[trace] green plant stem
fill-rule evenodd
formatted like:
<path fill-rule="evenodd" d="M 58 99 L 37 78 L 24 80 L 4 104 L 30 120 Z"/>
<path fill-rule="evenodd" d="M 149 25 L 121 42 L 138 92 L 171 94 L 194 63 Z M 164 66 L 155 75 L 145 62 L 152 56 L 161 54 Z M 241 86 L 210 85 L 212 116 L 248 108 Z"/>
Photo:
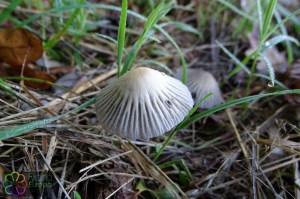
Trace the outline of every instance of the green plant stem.
<path fill-rule="evenodd" d="M 165 148 L 169 143 L 175 135 L 179 129 L 185 128 L 181 124 L 188 120 L 197 109 L 200 105 L 202 103 L 213 94 L 210 93 L 207 95 L 196 104 L 189 112 L 182 122 L 177 125 L 174 130 L 173 130 L 168 138 L 157 153 L 153 159 L 153 162 L 155 162 L 158 158 Z"/>
<path fill-rule="evenodd" d="M 172 160 L 159 165 L 159 168 L 162 169 L 172 166 L 175 164 L 176 166 L 176 164 L 180 164 L 186 173 L 188 178 L 189 181 L 190 179 L 190 182 L 193 178 L 189 170 L 187 165 L 186 164 L 184 160 L 180 159 L 181 160 Z"/>
<path fill-rule="evenodd" d="M 257 61 L 257 58 L 255 58 L 252 64 L 251 70 L 249 75 L 246 87 L 245 96 L 248 96 L 249 95 L 250 89 L 254 75 Z"/>
<path fill-rule="evenodd" d="M 122 3 L 122 7 L 121 14 L 119 22 L 118 35 L 118 56 L 117 61 L 118 73 L 117 73 L 119 78 L 120 74 L 121 76 L 122 59 L 125 42 L 125 38 L 126 30 L 125 32 L 126 27 L 127 15 L 127 9 L 128 5 L 127 4 L 127 0 L 123 0 Z"/>
<path fill-rule="evenodd" d="M 163 29 L 160 27 L 158 27 L 158 30 L 163 33 L 170 42 L 171 42 L 178 52 L 181 62 L 182 66 L 182 79 L 181 79 L 184 84 L 186 83 L 187 69 L 186 61 L 185 60 L 184 55 L 180 48 L 170 35 Z"/>
<path fill-rule="evenodd" d="M 29 122 L 31 123 L 24 124 L 1 130 L 0 131 L 0 140 L 3 140 L 8 139 L 13 137 L 22 135 L 35 129 L 44 127 L 44 126 L 57 120 L 61 119 L 67 115 L 71 113 L 75 112 L 84 108 L 90 105 L 95 103 L 95 98 L 93 98 L 91 99 L 72 110 L 64 114 L 49 118 L 37 121 Z"/>
<path fill-rule="evenodd" d="M 162 146 L 156 154 L 153 159 L 153 162 L 156 162 L 159 157 L 166 147 L 176 134 L 177 132 L 176 127 L 171 133 L 168 138 L 163 144 Z"/>

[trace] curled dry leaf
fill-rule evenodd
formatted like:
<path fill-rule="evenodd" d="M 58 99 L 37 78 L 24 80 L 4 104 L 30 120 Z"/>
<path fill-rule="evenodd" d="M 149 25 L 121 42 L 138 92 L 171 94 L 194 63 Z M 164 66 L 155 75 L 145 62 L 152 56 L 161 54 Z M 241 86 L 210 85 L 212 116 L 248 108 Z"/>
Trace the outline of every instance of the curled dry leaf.
<path fill-rule="evenodd" d="M 24 60 L 27 54 L 26 62 L 28 63 L 36 61 L 37 59 L 41 57 L 43 52 L 42 43 L 37 37 L 27 30 L 20 28 L 21 29 L 9 28 L 3 28 L 5 29 L 0 29 L 0 60 L 12 66 L 22 66 Z"/>

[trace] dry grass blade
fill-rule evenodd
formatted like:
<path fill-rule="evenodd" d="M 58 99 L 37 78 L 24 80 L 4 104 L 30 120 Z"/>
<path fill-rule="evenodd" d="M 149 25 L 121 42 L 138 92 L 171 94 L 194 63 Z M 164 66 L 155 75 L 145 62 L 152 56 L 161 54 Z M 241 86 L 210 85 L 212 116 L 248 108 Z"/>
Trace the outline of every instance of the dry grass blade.
<path fill-rule="evenodd" d="M 269 144 L 267 145 L 278 147 L 282 149 L 287 151 L 288 152 L 293 153 L 299 155 L 300 155 L 300 151 L 296 150 L 294 150 L 294 148 L 298 149 L 300 148 L 300 144 L 299 143 L 287 140 L 279 139 L 271 140 L 273 139 L 263 139 L 259 138 L 256 140 L 258 143 Z"/>
<path fill-rule="evenodd" d="M 240 147 L 241 148 L 244 155 L 246 159 L 249 159 L 249 155 L 245 146 L 240 136 L 240 133 L 239 133 L 234 121 L 232 117 L 232 114 L 231 109 L 226 109 L 226 112 L 227 114 L 233 129 L 237 140 Z"/>
<path fill-rule="evenodd" d="M 283 167 L 290 165 L 300 160 L 300 158 L 295 158 L 289 161 L 284 162 L 280 164 L 273 166 L 269 168 L 264 169 L 263 168 L 262 173 L 265 173 L 270 172 Z"/>
<path fill-rule="evenodd" d="M 47 162 L 46 158 L 44 156 L 42 151 L 37 147 L 36 148 L 40 154 L 42 158 L 43 159 L 45 164 L 48 168 L 51 173 L 54 177 L 59 186 L 63 191 L 65 195 L 66 198 L 71 199 L 67 192 L 66 191 L 64 187 L 61 183 L 58 177 L 55 173 L 51 167 Z"/>
<path fill-rule="evenodd" d="M 74 95 L 74 93 L 76 94 L 80 94 L 85 91 L 100 83 L 101 82 L 114 75 L 117 73 L 117 69 L 114 69 L 110 71 L 99 76 L 95 78 L 90 81 L 87 81 L 87 82 L 83 84 L 75 90 L 73 92 L 69 92 L 65 94 L 61 97 L 63 99 L 59 99 L 53 100 L 50 104 L 49 102 L 48 106 L 52 106 L 61 102 L 62 102 L 67 99 Z"/>
<path fill-rule="evenodd" d="M 126 183 L 125 183 L 117 189 L 110 194 L 110 195 L 105 198 L 105 199 L 109 199 L 110 198 L 117 192 L 131 182 L 134 178 L 129 179 Z"/>
<path fill-rule="evenodd" d="M 300 182 L 300 177 L 299 166 L 299 162 L 295 162 L 294 165 L 294 179 L 295 185 L 294 187 L 295 191 L 296 195 L 295 193 L 296 197 L 294 198 L 299 199 L 300 197 L 300 188 L 299 184 L 300 186 L 299 180 Z"/>
<path fill-rule="evenodd" d="M 119 157 L 132 153 L 132 151 L 127 151 L 121 154 L 110 157 L 104 160 L 101 160 L 92 164 L 89 166 L 84 168 L 79 171 L 80 173 L 93 168 L 94 167 L 95 167 L 100 164 L 105 163 L 105 162 Z"/>
<path fill-rule="evenodd" d="M 67 167 L 70 151 L 71 150 L 67 150 L 66 160 L 65 163 L 63 167 L 63 171 L 60 179 L 62 181 L 60 181 L 62 185 L 64 185 L 66 174 Z M 62 196 L 63 191 L 61 187 L 60 186 L 58 193 L 58 198 L 61 198 Z"/>
<path fill-rule="evenodd" d="M 54 155 L 58 142 L 57 138 L 56 140 L 56 135 L 55 135 L 51 137 L 49 146 L 47 152 L 46 160 L 47 166 L 45 163 L 44 167 L 44 171 L 48 171 L 48 169 L 47 165 L 51 165 L 51 161 Z"/>
<path fill-rule="evenodd" d="M 144 171 L 155 179 L 159 181 L 162 185 L 164 185 L 167 190 L 172 194 L 174 198 L 188 198 L 184 192 L 180 189 L 177 184 L 174 183 L 163 171 L 154 163 L 138 148 L 134 145 L 129 142 L 130 143 L 121 142 L 122 144 L 122 148 L 127 151 L 131 151 L 132 149 L 133 156 L 129 156 L 132 162 L 138 162 L 138 164 L 142 167 Z M 178 192 L 182 195 L 180 196 L 179 194 L 178 196 Z"/>

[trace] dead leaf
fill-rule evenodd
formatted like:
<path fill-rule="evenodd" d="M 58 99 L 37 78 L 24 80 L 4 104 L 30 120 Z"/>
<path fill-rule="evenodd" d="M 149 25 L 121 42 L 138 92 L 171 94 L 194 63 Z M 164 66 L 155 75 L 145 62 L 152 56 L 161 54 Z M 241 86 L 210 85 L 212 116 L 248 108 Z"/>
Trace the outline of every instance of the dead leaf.
<path fill-rule="evenodd" d="M 38 82 L 34 81 L 25 80 L 25 85 L 30 87 L 32 88 L 44 90 L 48 89 L 52 86 L 49 84 L 45 82 L 49 82 L 54 83 L 56 79 L 52 76 L 44 72 L 39 70 L 39 68 L 32 66 L 33 67 L 25 66 L 23 75 L 25 76 L 23 77 L 28 77 L 37 79 L 42 80 Z M 0 76 L 9 76 L 20 77 L 22 68 L 20 67 L 0 66 Z M 16 80 L 14 81 L 18 82 L 20 81 Z"/>
<path fill-rule="evenodd" d="M 25 58 L 26 58 L 26 63 L 30 63 L 35 61 L 42 56 L 43 52 L 42 43 L 37 37 L 26 29 L 5 28 L 0 30 L 0 60 L 12 66 L 22 66 Z"/>

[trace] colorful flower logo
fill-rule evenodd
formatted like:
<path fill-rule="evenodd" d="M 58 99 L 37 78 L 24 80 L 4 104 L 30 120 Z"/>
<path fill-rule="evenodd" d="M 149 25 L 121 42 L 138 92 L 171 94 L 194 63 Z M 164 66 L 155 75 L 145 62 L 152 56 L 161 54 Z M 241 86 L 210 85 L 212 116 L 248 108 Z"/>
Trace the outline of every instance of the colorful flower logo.
<path fill-rule="evenodd" d="M 4 190 L 7 195 L 14 195 L 19 196 L 24 194 L 28 185 L 28 183 L 24 175 L 17 172 L 11 172 L 13 173 L 9 173 L 4 176 L 3 186 Z"/>

